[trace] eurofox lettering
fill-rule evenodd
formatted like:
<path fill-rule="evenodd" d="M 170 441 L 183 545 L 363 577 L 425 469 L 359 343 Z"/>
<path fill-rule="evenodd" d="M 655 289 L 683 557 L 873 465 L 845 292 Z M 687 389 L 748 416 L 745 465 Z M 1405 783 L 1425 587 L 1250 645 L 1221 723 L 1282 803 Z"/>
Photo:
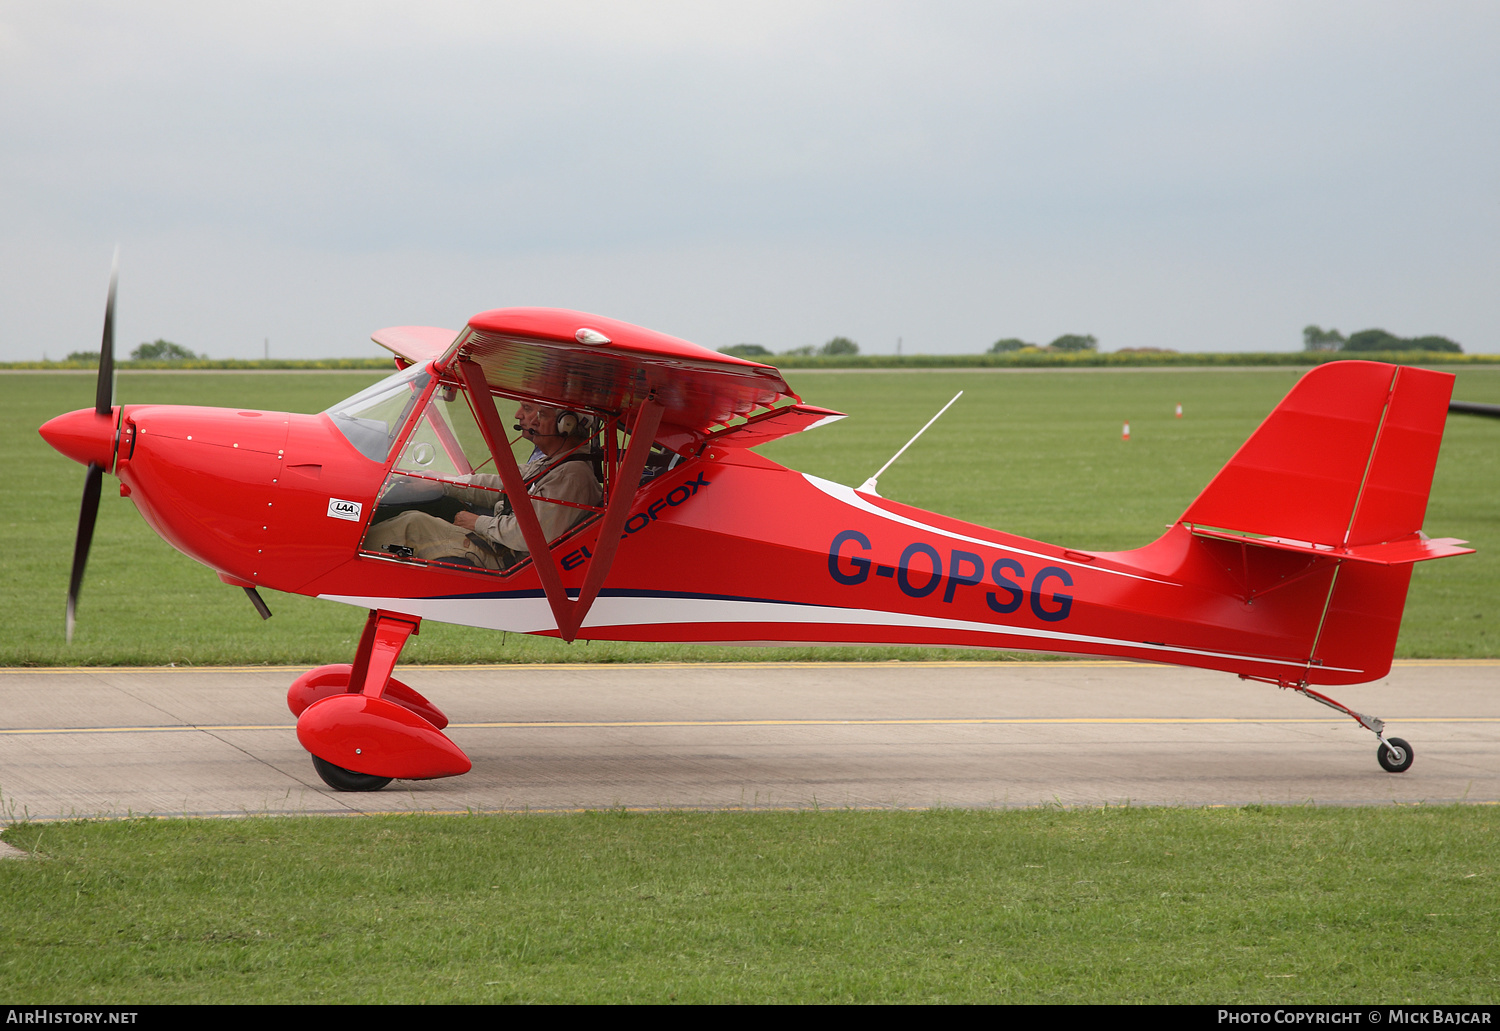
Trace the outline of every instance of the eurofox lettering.
<path fill-rule="evenodd" d="M 685 481 L 671 488 L 665 495 L 649 504 L 645 511 L 635 513 L 626 521 L 621 540 L 645 528 L 658 518 L 661 512 L 670 507 L 676 507 L 697 494 L 699 488 L 711 485 L 701 471 L 696 479 Z"/>

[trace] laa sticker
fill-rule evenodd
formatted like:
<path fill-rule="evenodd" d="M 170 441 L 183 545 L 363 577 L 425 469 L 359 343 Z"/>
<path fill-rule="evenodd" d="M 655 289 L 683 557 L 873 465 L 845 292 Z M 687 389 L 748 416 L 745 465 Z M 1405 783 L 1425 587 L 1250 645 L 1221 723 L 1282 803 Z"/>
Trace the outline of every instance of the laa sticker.
<path fill-rule="evenodd" d="M 356 521 L 360 520 L 361 507 L 360 503 L 330 497 L 327 513 L 328 517 Z"/>

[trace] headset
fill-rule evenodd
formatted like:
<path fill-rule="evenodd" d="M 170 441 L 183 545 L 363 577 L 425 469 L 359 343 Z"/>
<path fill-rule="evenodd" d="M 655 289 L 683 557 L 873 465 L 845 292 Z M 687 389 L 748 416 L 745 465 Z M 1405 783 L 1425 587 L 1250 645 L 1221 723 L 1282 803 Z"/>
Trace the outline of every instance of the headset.
<path fill-rule="evenodd" d="M 568 410 L 559 410 L 555 418 L 552 435 L 584 439 L 592 435 L 594 428 L 594 420 L 592 416 Z M 518 431 L 523 430 L 522 424 L 516 423 L 512 428 Z"/>
<path fill-rule="evenodd" d="M 555 433 L 560 436 L 575 437 L 588 437 L 591 426 L 591 421 L 588 416 L 570 411 L 564 410 L 558 413 L 555 423 Z"/>

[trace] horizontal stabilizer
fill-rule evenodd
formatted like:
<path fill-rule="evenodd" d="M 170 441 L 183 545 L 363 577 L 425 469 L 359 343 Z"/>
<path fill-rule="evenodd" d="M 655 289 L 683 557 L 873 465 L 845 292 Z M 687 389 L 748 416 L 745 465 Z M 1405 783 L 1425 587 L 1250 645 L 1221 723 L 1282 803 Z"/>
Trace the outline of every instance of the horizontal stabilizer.
<path fill-rule="evenodd" d="M 1346 547 L 1336 547 L 1274 537 L 1260 537 L 1195 527 L 1193 535 L 1277 550 L 1382 565 L 1401 565 L 1434 559 L 1473 553 L 1474 549 L 1462 546 L 1468 542 L 1452 538 L 1431 539 L 1416 535 L 1409 538 L 1384 543 Z"/>
<path fill-rule="evenodd" d="M 1417 538 L 1385 543 L 1350 547 L 1345 554 L 1349 559 L 1387 565 L 1399 565 L 1458 555 L 1474 553 L 1474 549 L 1462 546 L 1469 542 L 1454 538 Z"/>

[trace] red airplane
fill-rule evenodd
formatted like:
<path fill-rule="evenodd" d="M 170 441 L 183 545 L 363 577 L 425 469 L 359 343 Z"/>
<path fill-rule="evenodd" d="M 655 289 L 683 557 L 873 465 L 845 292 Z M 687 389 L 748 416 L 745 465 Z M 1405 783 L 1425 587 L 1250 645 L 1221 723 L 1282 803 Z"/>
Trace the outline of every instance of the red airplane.
<path fill-rule="evenodd" d="M 857 489 L 793 471 L 754 453 L 754 446 L 843 417 L 800 400 L 776 369 L 598 315 L 524 307 L 479 313 L 461 332 L 416 326 L 379 330 L 372 339 L 393 352 L 398 372 L 319 415 L 178 406 L 113 405 L 112 277 L 95 406 L 54 418 L 39 431 L 56 450 L 89 466 L 67 603 L 69 636 L 105 471 L 165 541 L 245 590 L 265 618 L 258 586 L 356 605 L 370 612 L 353 662 L 320 667 L 297 678 L 287 694 L 299 737 L 325 782 L 339 790 L 377 790 L 394 778 L 427 779 L 467 773 L 470 759 L 442 732 L 448 721 L 438 708 L 391 674 L 404 644 L 424 619 L 566 639 L 755 643 L 817 642 L 943 645 L 1099 655 L 1220 670 L 1296 691 L 1348 715 L 1379 738 L 1378 763 L 1392 773 L 1411 767 L 1411 745 L 1313 687 L 1374 681 L 1388 673 L 1414 562 L 1470 552 L 1456 539 L 1429 539 L 1421 530 L 1454 377 L 1444 373 L 1366 361 L 1331 362 L 1308 372 L 1162 538 L 1133 551 L 1089 552 L 1045 544 L 880 498 L 872 481 Z M 528 463 L 524 478 L 500 411 L 515 402 L 520 417 L 571 443 Z M 413 510 L 465 546 L 444 554 L 391 541 L 396 519 Z M 540 481 L 564 462 L 591 492 L 581 502 L 539 489 Z M 503 549 L 464 531 L 492 511 L 510 518 L 511 545 Z"/>

